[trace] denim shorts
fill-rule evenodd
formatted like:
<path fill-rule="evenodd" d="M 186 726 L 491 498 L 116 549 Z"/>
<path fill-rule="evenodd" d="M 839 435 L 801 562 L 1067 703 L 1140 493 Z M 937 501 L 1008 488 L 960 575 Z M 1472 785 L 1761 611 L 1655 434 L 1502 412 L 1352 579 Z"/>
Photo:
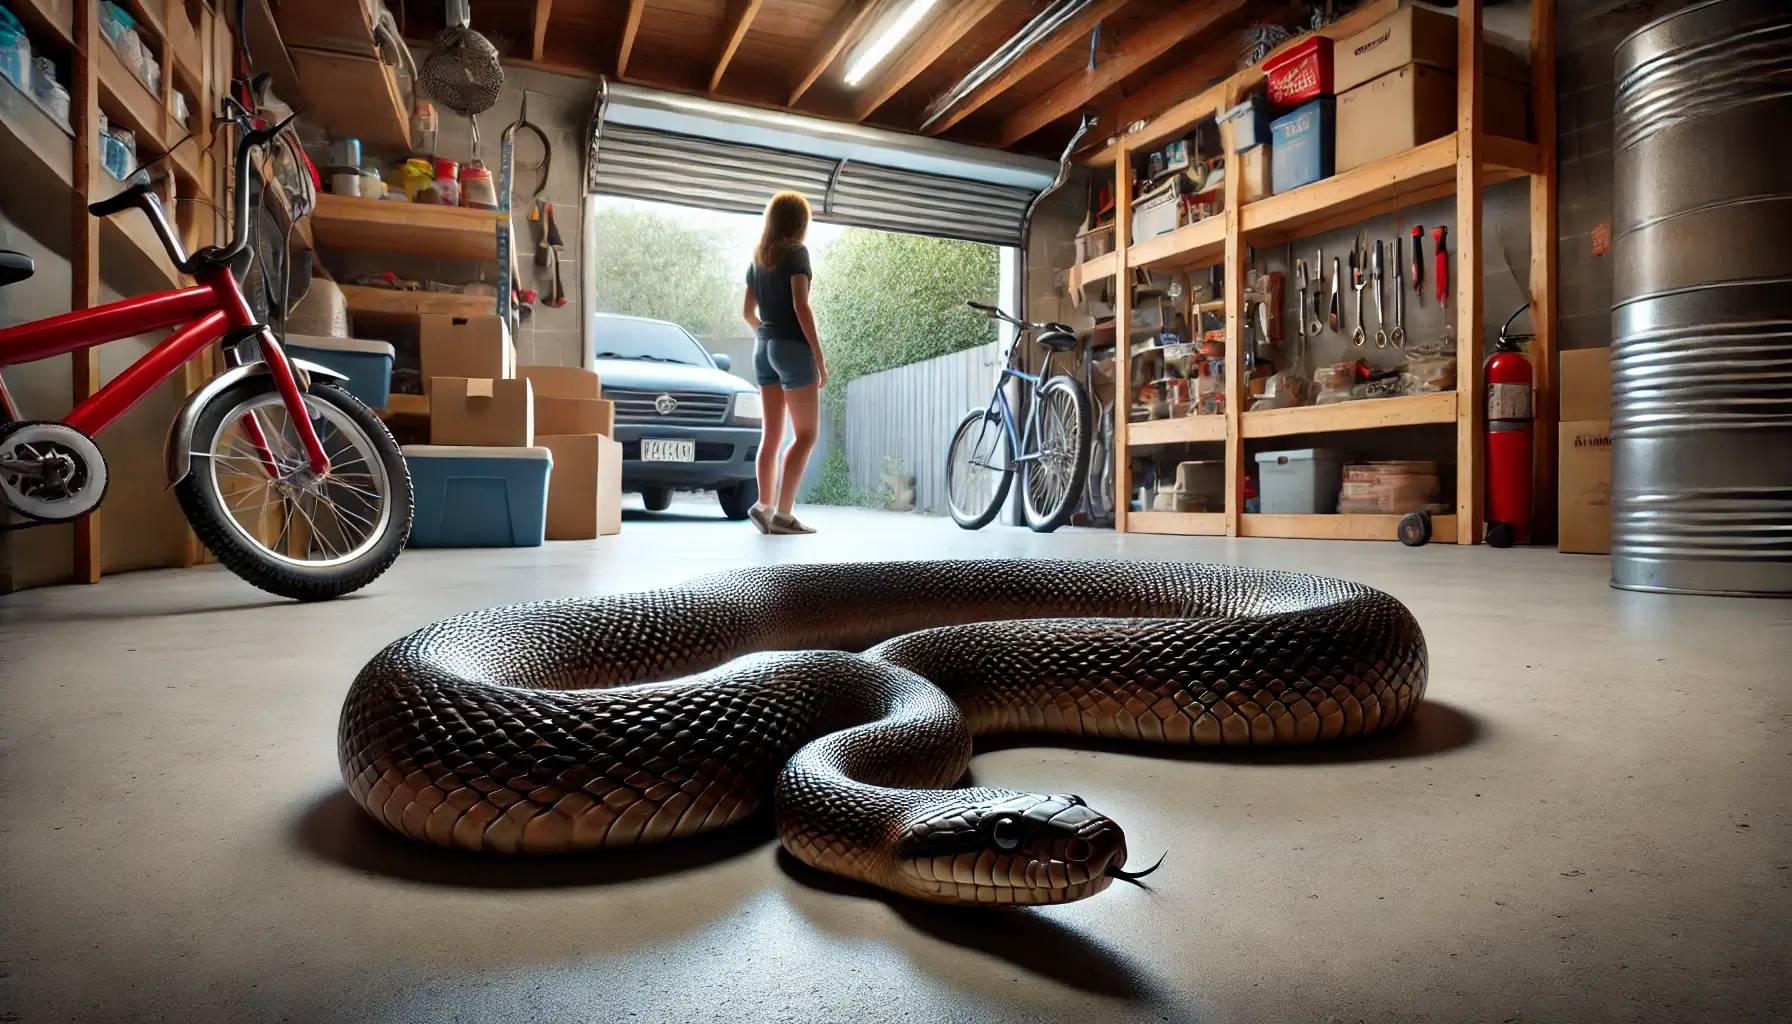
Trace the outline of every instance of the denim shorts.
<path fill-rule="evenodd" d="M 786 389 L 800 388 L 818 384 L 819 375 L 813 353 L 807 341 L 759 338 L 756 344 L 754 358 L 755 381 L 762 386 L 779 385 Z"/>

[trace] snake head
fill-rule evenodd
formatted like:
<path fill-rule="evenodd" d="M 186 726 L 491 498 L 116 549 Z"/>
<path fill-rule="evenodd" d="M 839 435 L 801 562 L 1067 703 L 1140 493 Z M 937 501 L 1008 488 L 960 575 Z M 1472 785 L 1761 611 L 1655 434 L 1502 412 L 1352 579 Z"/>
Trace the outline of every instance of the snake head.
<path fill-rule="evenodd" d="M 918 809 L 898 840 L 891 888 L 920 900 L 961 905 L 1036 905 L 1064 903 L 1085 898 L 1106 889 L 1127 857 L 1124 833 L 1116 822 L 1090 809 L 1079 796 L 1041 795 L 988 790 L 941 791 L 942 802 Z"/>

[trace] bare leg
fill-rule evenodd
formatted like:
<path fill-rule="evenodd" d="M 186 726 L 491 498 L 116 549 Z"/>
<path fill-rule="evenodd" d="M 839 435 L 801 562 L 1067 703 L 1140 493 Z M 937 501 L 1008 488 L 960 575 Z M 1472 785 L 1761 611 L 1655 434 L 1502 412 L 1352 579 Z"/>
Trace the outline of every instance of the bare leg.
<path fill-rule="evenodd" d="M 777 492 L 777 511 L 787 515 L 792 512 L 807 461 L 817 439 L 818 427 L 818 385 L 787 390 L 783 396 L 793 428 L 793 441 L 783 458 L 782 473 Z"/>
<path fill-rule="evenodd" d="M 762 437 L 756 460 L 756 466 L 759 495 L 758 504 L 771 505 L 778 494 L 778 465 L 786 415 L 785 389 L 778 385 L 760 385 L 763 408 Z"/>

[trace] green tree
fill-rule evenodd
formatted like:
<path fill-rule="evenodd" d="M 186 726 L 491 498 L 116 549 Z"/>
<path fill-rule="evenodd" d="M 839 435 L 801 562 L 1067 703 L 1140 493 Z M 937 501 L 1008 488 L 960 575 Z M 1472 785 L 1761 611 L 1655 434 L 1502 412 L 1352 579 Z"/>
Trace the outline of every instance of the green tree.
<path fill-rule="evenodd" d="M 661 319 L 677 323 L 699 337 L 709 338 L 743 334 L 746 328 L 739 315 L 747 247 L 731 224 L 700 225 L 639 203 L 606 203 L 599 206 L 593 219 L 596 245 L 596 276 L 595 309 L 604 312 Z"/>
<path fill-rule="evenodd" d="M 843 409 L 845 384 L 854 378 L 991 342 L 997 337 L 994 323 L 965 308 L 967 299 L 994 300 L 999 289 L 999 250 L 989 245 L 849 228 L 815 255 L 814 310 L 829 371 L 833 404 Z"/>

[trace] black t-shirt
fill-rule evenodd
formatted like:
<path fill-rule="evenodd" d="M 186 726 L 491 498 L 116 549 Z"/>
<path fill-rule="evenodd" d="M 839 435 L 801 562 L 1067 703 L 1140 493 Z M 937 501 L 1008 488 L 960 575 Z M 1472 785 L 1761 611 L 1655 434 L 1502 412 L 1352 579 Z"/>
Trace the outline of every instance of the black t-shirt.
<path fill-rule="evenodd" d="M 796 314 L 791 286 L 792 279 L 798 276 L 811 276 L 810 258 L 805 246 L 799 244 L 787 249 L 774 270 L 763 270 L 750 263 L 745 280 L 752 290 L 762 323 L 758 331 L 759 337 L 769 340 L 788 340 L 805 341 L 806 337 Z"/>

